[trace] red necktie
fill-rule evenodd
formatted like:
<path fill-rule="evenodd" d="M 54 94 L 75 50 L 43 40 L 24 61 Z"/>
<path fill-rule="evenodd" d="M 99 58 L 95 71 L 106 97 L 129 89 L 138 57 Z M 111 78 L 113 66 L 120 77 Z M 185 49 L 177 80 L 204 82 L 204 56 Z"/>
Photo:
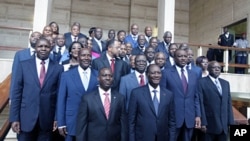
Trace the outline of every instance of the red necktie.
<path fill-rule="evenodd" d="M 42 62 L 39 64 L 41 64 L 40 73 L 39 82 L 40 80 L 40 87 L 42 88 L 45 77 L 46 74 L 45 69 L 45 62 L 43 59 Z"/>
<path fill-rule="evenodd" d="M 108 93 L 104 93 L 105 97 L 104 102 L 104 107 L 105 113 L 107 120 L 109 117 L 110 105 L 109 94 Z"/>
<path fill-rule="evenodd" d="M 111 59 L 111 69 L 112 73 L 114 73 L 115 67 L 115 59 L 113 59 L 115 58 Z"/>
<path fill-rule="evenodd" d="M 144 76 L 143 74 L 139 75 L 140 79 L 141 77 L 140 82 L 140 86 L 141 86 L 145 85 Z"/>
<path fill-rule="evenodd" d="M 181 79 L 184 91 L 185 95 L 187 91 L 187 86 L 188 86 L 186 77 L 184 73 L 184 69 L 182 67 L 181 72 Z"/>

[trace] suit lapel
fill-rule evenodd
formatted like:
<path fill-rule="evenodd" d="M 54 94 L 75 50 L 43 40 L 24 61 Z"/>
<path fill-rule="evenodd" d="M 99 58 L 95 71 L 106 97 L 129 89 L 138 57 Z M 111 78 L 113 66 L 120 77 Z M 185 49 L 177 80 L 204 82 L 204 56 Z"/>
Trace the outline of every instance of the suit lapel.
<path fill-rule="evenodd" d="M 143 95 L 145 96 L 146 100 L 148 103 L 150 108 L 154 114 L 156 116 L 157 116 L 155 110 L 152 99 L 149 88 L 148 89 L 148 85 L 146 85 L 144 86 L 145 90 Z"/>
<path fill-rule="evenodd" d="M 87 91 L 95 87 L 96 83 L 94 83 L 94 82 L 98 81 L 94 79 L 98 79 L 93 75 L 95 75 L 93 71 L 93 69 L 91 69 L 90 79 L 89 82 L 88 89 L 85 91 Z M 92 84 L 92 82 L 93 82 L 93 83 Z"/>
<path fill-rule="evenodd" d="M 40 87 L 40 83 L 37 71 L 36 63 L 35 58 L 35 57 L 34 55 L 32 60 L 31 58 L 30 65 L 28 66 L 33 66 L 29 68 L 29 69 L 31 73 L 34 77 L 32 78 L 34 78 L 36 83 L 38 86 L 39 87 Z"/>
<path fill-rule="evenodd" d="M 75 70 L 72 71 L 72 79 L 75 84 L 75 85 L 80 92 L 82 92 L 86 91 L 83 86 L 79 73 L 77 67 L 73 69 Z"/>
<path fill-rule="evenodd" d="M 208 77 L 210 76 L 207 76 L 208 81 L 208 85 L 212 86 L 209 88 L 212 88 L 214 92 L 215 90 L 217 94 L 220 98 L 221 96 L 216 86 L 213 81 Z"/>
<path fill-rule="evenodd" d="M 106 119 L 106 117 L 103 104 L 102 103 L 101 98 L 99 94 L 99 92 L 97 89 L 95 95 L 94 93 L 94 97 L 96 104 L 97 107 L 98 105 L 98 108 L 101 112 L 105 119 Z"/>
<path fill-rule="evenodd" d="M 181 79 L 179 75 L 175 65 L 173 66 L 171 72 L 172 70 L 172 76 L 176 82 L 176 85 L 179 86 L 180 90 L 181 89 L 183 96 L 184 94 L 184 90 L 182 84 Z"/>
<path fill-rule="evenodd" d="M 158 112 L 158 116 L 160 116 L 160 115 L 162 111 L 162 110 L 166 108 L 165 106 L 167 98 L 166 100 L 166 98 L 167 94 L 165 93 L 166 92 L 161 89 L 160 90 L 160 100 Z"/>
<path fill-rule="evenodd" d="M 104 66 L 111 68 L 109 61 L 105 53 L 104 52 L 103 56 L 102 60 L 103 59 Z"/>
<path fill-rule="evenodd" d="M 117 106 L 115 105 L 117 105 L 117 101 L 116 94 L 114 91 L 113 93 L 111 89 L 111 101 L 109 114 L 109 118 L 108 119 L 112 118 L 110 117 L 114 117 L 113 114 L 114 112 L 112 111 L 117 111 L 115 110 Z"/>
<path fill-rule="evenodd" d="M 131 83 L 132 87 L 133 86 L 139 87 L 139 84 L 137 79 L 136 76 L 135 72 L 133 72 L 130 78 L 132 80 L 127 82 Z"/>

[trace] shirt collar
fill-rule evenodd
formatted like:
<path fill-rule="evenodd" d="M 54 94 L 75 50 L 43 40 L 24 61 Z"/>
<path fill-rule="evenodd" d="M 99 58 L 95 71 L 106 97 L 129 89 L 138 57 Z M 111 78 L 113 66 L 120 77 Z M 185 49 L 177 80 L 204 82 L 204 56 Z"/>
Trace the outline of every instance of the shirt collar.
<path fill-rule="evenodd" d="M 158 94 L 160 92 L 160 88 L 159 85 L 155 88 L 157 89 L 153 88 L 148 82 L 148 86 L 151 93 L 153 90 L 157 90 Z"/>
<path fill-rule="evenodd" d="M 111 88 L 107 90 L 109 91 L 104 91 L 99 85 L 98 89 L 100 94 L 109 93 L 107 94 L 111 95 Z"/>
<path fill-rule="evenodd" d="M 218 80 L 218 78 L 215 78 L 210 75 L 208 75 L 211 80 L 215 83 L 215 80 L 219 81 Z"/>
<path fill-rule="evenodd" d="M 36 62 L 41 63 L 42 60 L 37 57 L 37 54 L 36 56 Z M 45 61 L 44 59 L 45 64 L 48 64 L 49 63 L 49 59 L 48 57 Z"/>
<path fill-rule="evenodd" d="M 80 64 L 78 67 L 78 71 L 79 73 L 86 72 L 88 73 L 86 74 L 90 74 L 90 68 L 89 67 L 85 70 L 80 67 Z"/>

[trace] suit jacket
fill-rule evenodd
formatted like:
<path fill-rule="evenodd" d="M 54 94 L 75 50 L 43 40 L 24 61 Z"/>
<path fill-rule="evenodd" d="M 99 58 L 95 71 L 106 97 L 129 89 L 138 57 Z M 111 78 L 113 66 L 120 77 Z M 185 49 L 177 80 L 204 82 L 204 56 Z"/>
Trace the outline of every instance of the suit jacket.
<path fill-rule="evenodd" d="M 231 101 L 232 101 L 230 93 L 230 86 L 228 82 L 228 81 L 219 78 L 219 81 L 221 85 L 222 90 L 222 94 L 221 96 L 216 86 L 212 80 L 211 80 L 208 75 L 207 77 L 201 78 L 199 81 L 198 89 L 200 97 L 201 105 L 201 115 L 202 113 L 201 120 L 201 124 L 206 126 L 207 128 L 207 133 L 215 134 L 219 134 L 223 131 L 226 135 L 228 132 L 228 126 L 234 124 L 233 114 Z"/>
<path fill-rule="evenodd" d="M 163 40 L 162 42 L 158 43 L 158 45 L 156 49 L 156 52 L 161 52 L 165 53 L 167 59 L 169 57 L 169 53 L 168 48 L 167 50 L 164 42 Z"/>
<path fill-rule="evenodd" d="M 128 132 L 127 125 L 127 115 L 125 109 L 125 101 L 123 96 L 117 92 L 112 90 L 111 91 L 111 101 L 109 117 L 107 120 L 106 118 L 103 105 L 98 90 L 96 90 L 92 92 L 83 96 L 80 105 L 78 116 L 77 115 L 76 141 L 127 141 Z"/>
<path fill-rule="evenodd" d="M 103 41 L 101 41 L 102 46 L 102 50 L 101 52 L 100 47 L 94 38 L 92 40 L 92 51 L 96 53 L 101 54 L 101 53 L 106 51 L 107 50 L 106 43 Z"/>
<path fill-rule="evenodd" d="M 81 97 L 85 94 L 97 89 L 98 81 L 97 82 L 98 72 L 92 68 L 91 71 L 89 83 L 87 90 L 84 87 L 81 80 L 77 67 L 76 67 L 72 69 L 63 73 L 62 73 L 59 90 L 57 102 L 57 115 L 58 127 L 62 126 L 66 126 L 69 135 L 74 136 L 76 135 L 76 122 L 79 105 L 81 101 Z"/>
<path fill-rule="evenodd" d="M 64 34 L 65 40 L 65 45 L 68 50 L 73 41 L 72 40 L 71 36 L 71 32 L 66 33 Z M 82 37 L 86 37 L 87 39 L 87 36 L 81 33 L 79 33 L 77 37 L 78 37 L 78 39 Z"/>
<path fill-rule="evenodd" d="M 52 52 L 52 57 L 53 55 L 52 59 L 53 57 L 53 61 L 58 62 L 60 64 L 62 64 L 62 62 L 69 59 L 69 53 L 67 49 L 65 47 L 65 51 L 60 55 L 58 54 L 56 48 L 58 46 L 55 46 Z"/>
<path fill-rule="evenodd" d="M 176 121 L 176 128 L 180 128 L 183 124 L 185 120 L 186 127 L 189 128 L 193 128 L 195 124 L 195 117 L 199 117 L 201 116 L 200 107 L 199 97 L 197 88 L 198 82 L 197 83 L 198 80 L 197 75 L 193 72 L 189 70 L 187 70 L 188 74 L 188 86 L 186 94 L 184 92 L 182 84 L 181 79 L 176 69 L 176 66 L 174 66 L 165 70 L 166 78 L 161 82 L 164 83 L 165 81 L 165 84 L 160 84 L 163 86 L 165 85 L 167 89 L 168 89 L 173 92 L 174 96 L 175 105 Z"/>
<path fill-rule="evenodd" d="M 141 50 L 138 45 L 138 46 L 132 49 L 132 52 L 131 53 L 132 55 L 139 55 L 139 54 L 144 54 L 144 51 Z M 145 47 L 144 47 L 145 48 Z M 145 49 L 144 49 L 145 50 Z"/>
<path fill-rule="evenodd" d="M 233 46 L 234 40 L 234 36 L 231 34 L 229 34 L 228 39 L 225 34 L 221 34 L 219 37 L 221 40 L 220 44 L 219 42 L 218 44 L 222 46 L 229 46 L 229 47 Z"/>
<path fill-rule="evenodd" d="M 121 80 L 119 90 L 120 93 L 125 96 L 126 105 L 126 109 L 128 110 L 129 98 L 130 100 L 131 91 L 135 88 L 140 87 L 140 86 L 136 77 L 136 76 L 135 72 L 128 74 L 122 77 Z M 145 79 L 146 81 L 146 78 Z"/>
<path fill-rule="evenodd" d="M 130 34 L 126 36 L 124 40 L 125 44 L 127 43 L 131 43 L 133 49 L 134 48 L 138 46 L 138 44 L 137 40 L 135 41 L 134 41 L 132 36 L 130 35 L 132 34 Z"/>
<path fill-rule="evenodd" d="M 36 65 L 35 56 L 33 58 L 20 62 L 17 69 L 17 74 L 14 82 L 12 82 L 14 86 L 13 94 L 11 98 L 10 114 L 9 117 L 10 122 L 19 121 L 21 126 L 21 131 L 29 132 L 34 129 L 36 123 L 38 118 L 41 129 L 47 131 L 52 131 L 53 126 L 53 122 L 55 119 L 56 101 L 59 83 L 61 73 L 63 72 L 63 67 L 50 59 L 46 75 L 42 88 L 40 86 Z"/>
<path fill-rule="evenodd" d="M 191 71 L 195 72 L 195 73 L 199 79 L 200 78 L 202 77 L 202 69 L 201 68 L 196 66 L 193 64 L 191 64 Z"/>
<path fill-rule="evenodd" d="M 174 141 L 175 139 L 175 132 L 176 126 L 175 128 L 174 98 L 173 93 L 168 90 L 164 88 L 160 87 L 160 102 L 158 110 L 158 116 L 156 115 L 151 95 L 149 89 L 148 85 L 146 85 L 132 90 L 129 105 L 129 141 L 156 141 L 154 140 L 161 141 Z"/>
<path fill-rule="evenodd" d="M 17 74 L 18 76 L 18 71 L 17 71 L 19 63 L 22 61 L 27 60 L 32 58 L 30 52 L 30 48 L 26 48 L 26 49 L 21 50 L 17 52 L 16 53 L 14 57 L 13 63 L 12 66 L 11 82 L 14 82 L 16 78 Z M 13 84 L 15 83 L 11 83 L 10 88 L 10 94 L 9 98 L 10 96 L 10 100 L 14 92 L 14 90 L 13 92 L 14 88 Z"/>
<path fill-rule="evenodd" d="M 113 88 L 118 91 L 119 90 L 119 86 L 122 75 L 123 76 L 129 73 L 129 68 L 127 63 L 122 60 L 118 59 L 116 59 L 115 62 L 115 71 L 113 75 L 114 79 L 112 87 Z M 98 58 L 93 60 L 92 64 L 92 68 L 97 69 L 95 70 L 100 70 L 102 68 L 106 67 L 110 68 L 110 64 L 108 59 L 106 55 L 106 53 L 104 53 Z"/>

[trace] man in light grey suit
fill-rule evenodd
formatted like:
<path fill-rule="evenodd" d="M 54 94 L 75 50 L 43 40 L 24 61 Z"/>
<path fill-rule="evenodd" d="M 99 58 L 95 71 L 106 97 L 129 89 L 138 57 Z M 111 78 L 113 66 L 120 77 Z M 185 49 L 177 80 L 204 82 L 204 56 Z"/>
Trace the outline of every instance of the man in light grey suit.
<path fill-rule="evenodd" d="M 145 85 L 146 81 L 146 77 L 145 72 L 147 65 L 147 60 L 145 55 L 141 54 L 139 55 L 137 55 L 135 59 L 135 71 L 132 73 L 122 77 L 121 80 L 119 90 L 120 93 L 125 96 L 126 105 L 126 109 L 128 109 L 128 105 L 130 97 L 130 92 L 131 94 L 132 89 L 137 88 L 137 87 Z"/>

